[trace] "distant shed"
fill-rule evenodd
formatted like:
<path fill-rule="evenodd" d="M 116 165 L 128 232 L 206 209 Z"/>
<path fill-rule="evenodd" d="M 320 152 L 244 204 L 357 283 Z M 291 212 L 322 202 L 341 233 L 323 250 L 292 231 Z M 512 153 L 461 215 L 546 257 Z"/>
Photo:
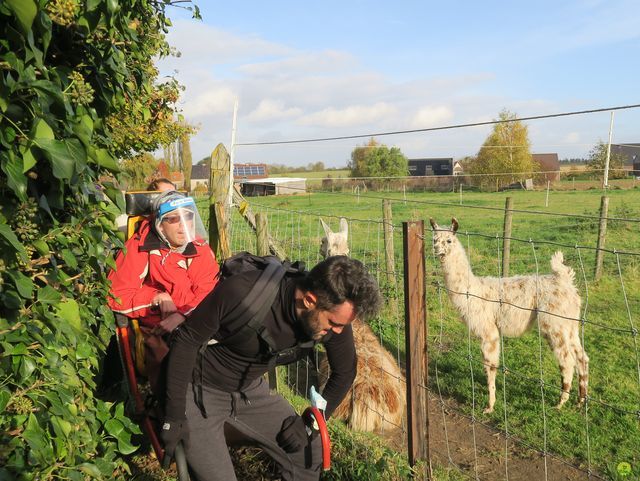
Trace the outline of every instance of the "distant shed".
<path fill-rule="evenodd" d="M 255 179 L 244 179 L 239 181 L 243 195 L 251 196 L 282 195 L 304 193 L 306 192 L 306 178 L 272 177 L 273 178 Z"/>
<path fill-rule="evenodd" d="M 532 158 L 533 162 L 538 164 L 541 172 L 546 172 L 541 176 L 546 180 L 554 182 L 560 180 L 560 165 L 557 153 L 544 153 L 542 154 L 532 154 Z"/>
<path fill-rule="evenodd" d="M 446 175 L 453 175 L 453 158 L 420 158 L 418 159 L 408 159 L 408 168 L 410 176 L 431 176 L 435 175 L 439 176 Z"/>

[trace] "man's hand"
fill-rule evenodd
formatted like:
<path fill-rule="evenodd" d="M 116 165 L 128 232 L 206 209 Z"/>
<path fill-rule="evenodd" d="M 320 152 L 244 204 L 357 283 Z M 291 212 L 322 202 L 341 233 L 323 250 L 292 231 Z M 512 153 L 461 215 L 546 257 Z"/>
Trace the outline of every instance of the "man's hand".
<path fill-rule="evenodd" d="M 158 292 L 154 297 L 152 301 L 153 306 L 160 311 L 161 317 L 163 319 L 173 313 L 177 311 L 177 309 L 170 295 L 166 292 Z"/>
<path fill-rule="evenodd" d="M 177 421 L 166 419 L 162 426 L 161 437 L 164 445 L 165 455 L 165 464 L 169 464 L 174 455 L 177 444 L 181 441 L 186 444 L 188 437 L 188 431 L 186 428 L 186 420 Z"/>
<path fill-rule="evenodd" d="M 281 429 L 276 438 L 278 443 L 282 449 L 289 453 L 297 452 L 303 448 L 318 435 L 318 431 L 312 428 L 312 420 L 297 415 L 286 417 L 283 423 Z"/>
<path fill-rule="evenodd" d="M 185 319 L 184 315 L 178 312 L 174 312 L 164 319 L 154 328 L 153 333 L 159 335 L 169 334 L 176 329 L 179 325 L 183 323 Z"/>

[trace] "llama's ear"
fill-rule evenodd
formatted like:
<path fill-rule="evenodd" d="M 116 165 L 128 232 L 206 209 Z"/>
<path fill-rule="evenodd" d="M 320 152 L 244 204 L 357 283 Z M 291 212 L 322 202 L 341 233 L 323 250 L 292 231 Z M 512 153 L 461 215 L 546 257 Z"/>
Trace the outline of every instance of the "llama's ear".
<path fill-rule="evenodd" d="M 348 223 L 346 219 L 347 218 L 340 218 L 340 233 L 343 233 L 346 237 L 348 234 Z"/>
<path fill-rule="evenodd" d="M 438 225 L 435 222 L 433 218 L 430 218 L 430 223 L 433 230 L 437 230 L 438 229 Z"/>
<path fill-rule="evenodd" d="M 458 229 L 459 225 L 457 220 L 454 216 L 454 218 L 452 218 L 452 222 L 451 229 L 453 233 L 456 233 Z"/>
<path fill-rule="evenodd" d="M 328 237 L 333 233 L 331 229 L 329 227 L 323 220 L 324 219 L 320 218 L 320 221 L 325 233 L 325 236 Z"/>

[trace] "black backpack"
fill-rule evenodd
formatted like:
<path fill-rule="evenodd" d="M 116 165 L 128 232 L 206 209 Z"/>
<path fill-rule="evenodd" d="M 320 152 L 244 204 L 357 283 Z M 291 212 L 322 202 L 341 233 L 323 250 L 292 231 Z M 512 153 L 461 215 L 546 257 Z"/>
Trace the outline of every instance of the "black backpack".
<path fill-rule="evenodd" d="M 282 279 L 286 276 L 301 276 L 306 272 L 303 261 L 294 262 L 282 261 L 276 256 L 258 256 L 243 251 L 225 260 L 221 265 L 219 282 L 238 274 L 250 271 L 262 271 L 256 282 L 244 298 L 225 317 L 225 328 L 229 333 L 221 337 L 217 336 L 203 344 L 199 350 L 197 362 L 192 381 L 196 387 L 196 403 L 206 418 L 206 412 L 202 403 L 203 357 L 205 350 L 212 345 L 239 345 L 257 334 L 263 342 L 263 351 L 255 361 L 268 363 L 270 368 L 276 365 L 287 364 L 299 359 L 305 350 L 313 348 L 315 341 L 301 342 L 294 346 L 283 350 L 278 350 L 271 335 L 264 325 L 263 321 L 278 294 Z"/>

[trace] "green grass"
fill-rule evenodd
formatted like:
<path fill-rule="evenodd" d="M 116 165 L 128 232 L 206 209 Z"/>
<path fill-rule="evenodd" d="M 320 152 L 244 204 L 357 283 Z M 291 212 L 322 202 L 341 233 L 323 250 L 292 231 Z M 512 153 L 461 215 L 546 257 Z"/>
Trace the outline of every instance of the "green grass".
<path fill-rule="evenodd" d="M 351 255 L 365 262 L 376 274 L 387 299 L 384 313 L 373 325 L 391 351 L 404 360 L 402 253 L 402 221 L 425 220 L 430 364 L 430 388 L 435 389 L 436 367 L 443 395 L 457 400 L 469 414 L 475 398 L 475 415 L 501 429 L 507 427 L 510 433 L 541 450 L 545 448 L 576 464 L 609 474 L 619 462 L 630 462 L 636 476 L 640 473 L 640 391 L 637 366 L 640 340 L 630 333 L 632 321 L 640 329 L 640 256 L 605 254 L 604 277 L 598 282 L 593 282 L 594 250 L 598 232 L 598 219 L 577 218 L 571 215 L 598 215 L 601 191 L 551 191 L 547 208 L 544 191 L 499 193 L 463 193 L 463 206 L 457 193 L 406 193 L 406 203 L 402 193 L 370 193 L 357 196 L 340 193 L 322 193 L 250 199 L 253 210 L 268 214 L 270 233 L 281 242 L 292 259 L 302 259 L 311 266 L 320 260 L 318 249 L 323 233 L 318 220 L 320 215 L 336 229 L 338 216 L 349 217 Z M 565 253 L 566 262 L 575 269 L 586 309 L 584 334 L 585 346 L 590 358 L 590 402 L 586 412 L 575 405 L 577 385 L 575 381 L 570 401 L 561 412 L 554 409 L 559 393 L 559 369 L 545 341 L 540 341 L 535 330 L 518 339 L 505 339 L 504 364 L 509 371 L 506 375 L 498 374 L 496 411 L 488 416 L 481 414 L 488 397 L 478 341 L 472 338 L 469 344 L 466 327 L 460 322 L 445 293 L 439 295 L 435 282 L 442 278 L 431 254 L 428 217 L 446 225 L 453 215 L 460 221 L 459 236 L 469 252 L 474 272 L 480 275 L 499 275 L 503 210 L 506 196 L 513 197 L 515 211 L 512 236 L 524 241 L 512 240 L 511 274 L 548 273 L 550 255 L 559 248 Z M 640 252 L 640 225 L 636 222 L 610 221 L 605 248 L 619 252 Z M 384 238 L 381 221 L 383 197 L 392 198 L 396 275 L 395 282 L 385 273 Z M 610 191 L 609 217 L 640 218 L 640 189 Z M 231 238 L 233 250 L 256 249 L 254 236 L 239 217 L 234 213 Z M 545 388 L 539 387 L 541 375 Z"/>

